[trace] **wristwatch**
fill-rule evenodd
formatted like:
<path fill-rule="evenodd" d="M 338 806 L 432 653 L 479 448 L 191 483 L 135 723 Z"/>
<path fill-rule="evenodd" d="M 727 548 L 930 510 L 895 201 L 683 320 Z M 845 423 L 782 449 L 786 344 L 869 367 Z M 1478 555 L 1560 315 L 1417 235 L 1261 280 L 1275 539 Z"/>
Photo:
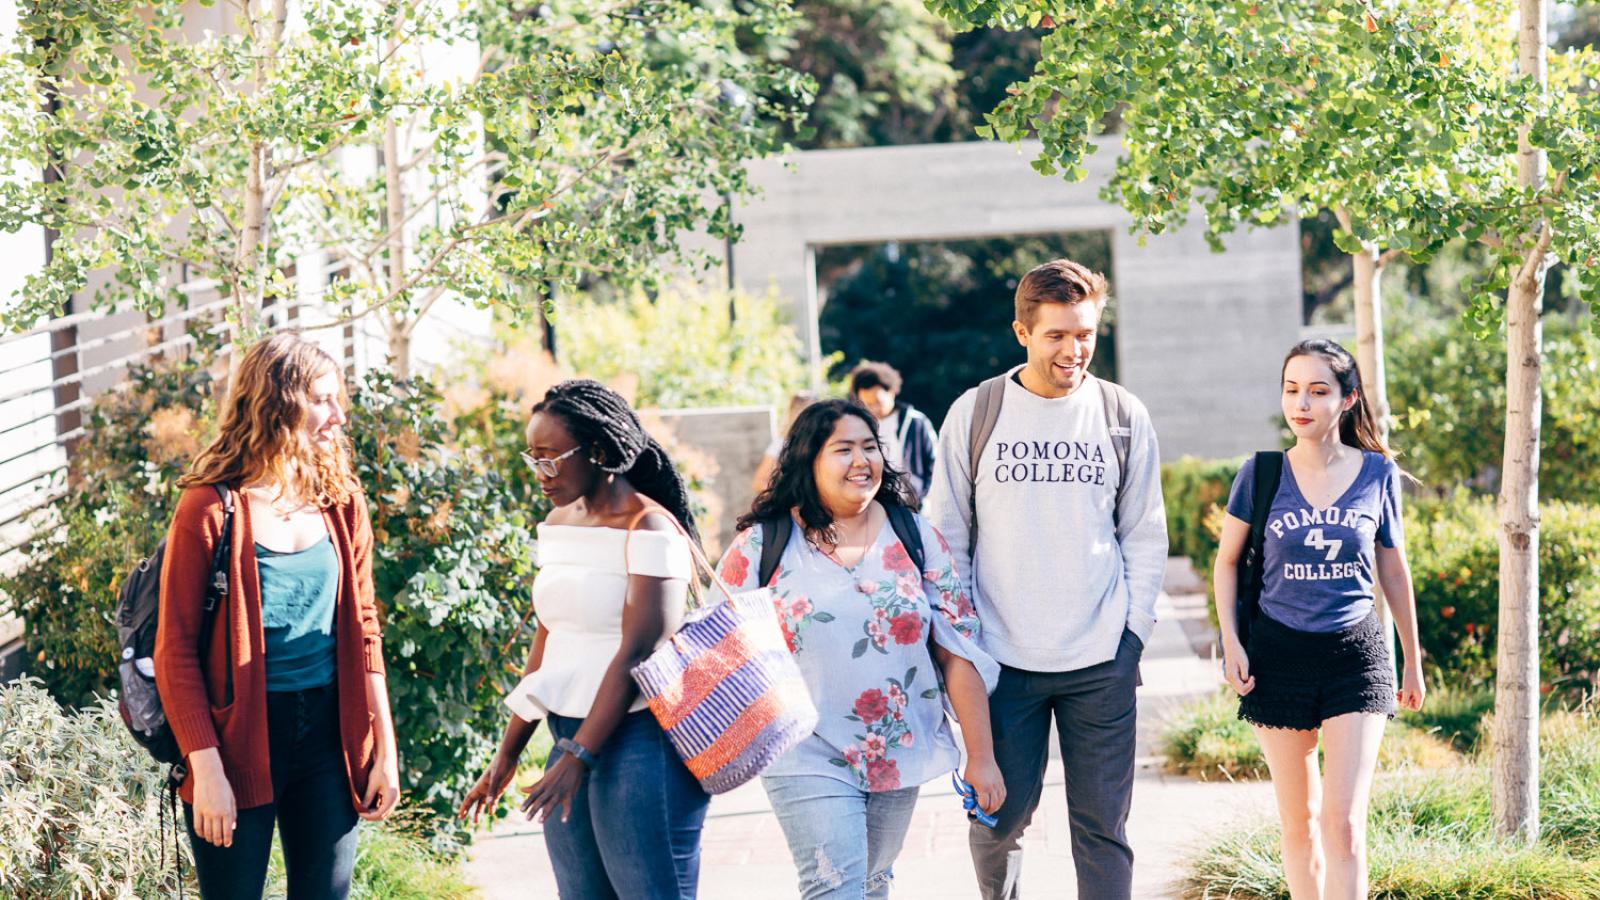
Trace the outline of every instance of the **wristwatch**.
<path fill-rule="evenodd" d="M 572 739 L 565 737 L 561 737 L 554 743 L 554 748 L 575 758 L 587 769 L 592 770 L 596 763 L 595 755 Z"/>

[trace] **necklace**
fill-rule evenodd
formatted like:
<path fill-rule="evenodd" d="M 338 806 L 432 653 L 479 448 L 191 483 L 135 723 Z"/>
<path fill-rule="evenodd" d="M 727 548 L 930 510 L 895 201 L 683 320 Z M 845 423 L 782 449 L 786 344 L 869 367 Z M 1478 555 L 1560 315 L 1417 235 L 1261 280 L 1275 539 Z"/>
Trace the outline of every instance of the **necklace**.
<path fill-rule="evenodd" d="M 848 543 L 852 546 L 860 546 L 865 540 L 871 524 L 872 513 L 870 507 L 861 517 L 861 524 L 858 535 L 851 541 L 843 535 L 836 534 L 836 538 L 825 553 L 836 562 L 848 568 L 839 552 L 840 547 Z"/>

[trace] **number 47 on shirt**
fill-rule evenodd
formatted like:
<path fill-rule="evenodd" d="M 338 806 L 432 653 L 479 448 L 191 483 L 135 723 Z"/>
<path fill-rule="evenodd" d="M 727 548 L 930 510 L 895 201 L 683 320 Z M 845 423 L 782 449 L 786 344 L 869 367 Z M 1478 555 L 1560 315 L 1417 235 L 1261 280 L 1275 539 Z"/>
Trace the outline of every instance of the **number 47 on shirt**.
<path fill-rule="evenodd" d="M 1333 561 L 1342 547 L 1343 539 L 1324 538 L 1322 528 L 1309 529 L 1305 536 L 1304 545 L 1319 550 L 1326 550 L 1325 561 Z"/>

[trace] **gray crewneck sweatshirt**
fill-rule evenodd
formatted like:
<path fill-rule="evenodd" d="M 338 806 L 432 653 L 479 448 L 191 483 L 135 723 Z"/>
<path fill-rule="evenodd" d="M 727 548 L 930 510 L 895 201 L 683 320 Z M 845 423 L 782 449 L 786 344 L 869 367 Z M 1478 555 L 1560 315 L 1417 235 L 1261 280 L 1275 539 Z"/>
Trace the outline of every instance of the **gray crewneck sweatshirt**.
<path fill-rule="evenodd" d="M 1067 397 L 1045 399 L 1027 390 L 1008 375 L 1000 416 L 981 458 L 975 481 L 969 477 L 969 437 L 977 390 L 966 391 L 949 410 L 939 436 L 939 451 L 925 514 L 947 540 L 982 622 L 980 645 L 1002 663 L 1023 670 L 1057 672 L 1085 668 L 1114 658 L 1124 626 L 1146 643 L 1155 623 L 1155 603 L 1162 584 L 1168 547 L 1157 440 L 1145 406 L 1130 397 L 1132 436 L 1122 505 L 1116 510 L 1118 464 L 1097 381 L 1092 375 Z M 978 546 L 971 547 L 971 496 L 977 490 Z"/>

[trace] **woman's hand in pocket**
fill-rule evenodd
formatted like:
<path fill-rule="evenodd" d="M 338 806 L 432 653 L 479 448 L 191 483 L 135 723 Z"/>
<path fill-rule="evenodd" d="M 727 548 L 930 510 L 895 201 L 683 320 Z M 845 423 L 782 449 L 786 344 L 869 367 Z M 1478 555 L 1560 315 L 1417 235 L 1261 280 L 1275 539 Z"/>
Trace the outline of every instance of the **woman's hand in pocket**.
<path fill-rule="evenodd" d="M 189 762 L 194 778 L 193 829 L 204 841 L 220 847 L 231 847 L 237 822 L 237 812 L 234 793 L 224 771 L 218 750 L 214 747 L 190 754 Z"/>

